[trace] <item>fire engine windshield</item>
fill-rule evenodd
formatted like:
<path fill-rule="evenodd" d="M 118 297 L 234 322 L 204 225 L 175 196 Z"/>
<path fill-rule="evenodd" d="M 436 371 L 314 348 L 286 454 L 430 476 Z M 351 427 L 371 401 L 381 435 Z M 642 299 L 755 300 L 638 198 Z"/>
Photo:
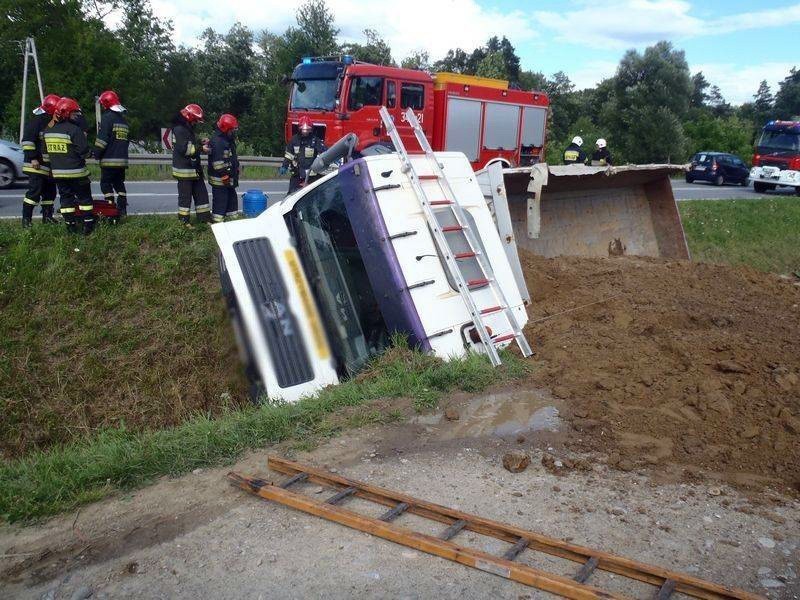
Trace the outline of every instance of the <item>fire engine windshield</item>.
<path fill-rule="evenodd" d="M 331 111 L 335 109 L 336 103 L 337 79 L 302 79 L 294 82 L 291 98 L 291 110 L 320 110 Z"/>
<path fill-rule="evenodd" d="M 341 376 L 349 376 L 358 371 L 368 359 L 386 349 L 389 344 L 389 335 L 369 280 L 345 207 L 338 180 L 334 178 L 321 185 L 301 199 L 286 218 L 295 240 L 314 295 L 323 317 L 327 334 L 337 360 L 337 370 Z"/>
<path fill-rule="evenodd" d="M 774 152 L 787 152 L 796 153 L 800 152 L 800 133 L 787 131 L 764 131 L 758 143 L 759 151 L 763 153 Z"/>

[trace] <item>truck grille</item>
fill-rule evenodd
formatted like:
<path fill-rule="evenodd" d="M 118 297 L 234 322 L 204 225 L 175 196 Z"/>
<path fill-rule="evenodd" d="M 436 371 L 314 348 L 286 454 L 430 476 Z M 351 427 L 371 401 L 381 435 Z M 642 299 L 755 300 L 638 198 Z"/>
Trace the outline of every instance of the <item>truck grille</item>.
<path fill-rule="evenodd" d="M 264 237 L 235 242 L 233 247 L 250 293 L 257 308 L 259 317 L 269 348 L 279 386 L 283 388 L 294 386 L 312 380 L 314 376 L 296 317 L 290 310 L 287 292 L 269 239 Z"/>

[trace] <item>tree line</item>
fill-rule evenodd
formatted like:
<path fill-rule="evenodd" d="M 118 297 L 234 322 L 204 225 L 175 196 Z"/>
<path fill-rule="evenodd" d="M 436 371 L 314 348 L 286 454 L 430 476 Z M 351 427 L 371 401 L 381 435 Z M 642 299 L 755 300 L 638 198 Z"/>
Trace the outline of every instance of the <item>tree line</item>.
<path fill-rule="evenodd" d="M 160 128 L 169 124 L 177 109 L 189 102 L 197 102 L 212 116 L 228 111 L 240 117 L 243 151 L 269 155 L 280 154 L 283 144 L 283 127 L 289 87 L 282 81 L 304 57 L 350 54 L 363 61 L 433 71 L 446 71 L 506 79 L 521 89 L 546 91 L 551 99 L 551 113 L 548 126 L 548 161 L 559 162 L 561 152 L 575 134 L 590 142 L 599 137 L 607 138 L 617 161 L 645 162 L 684 161 L 698 150 L 730 151 L 749 159 L 757 133 L 768 119 L 800 116 L 800 70 L 793 67 L 774 93 L 763 80 L 749 103 L 732 107 L 702 73 L 691 73 L 684 52 L 663 41 L 641 51 L 630 50 L 622 57 L 615 74 L 592 88 L 579 90 L 563 71 L 547 76 L 539 71 L 523 70 L 512 41 L 494 36 L 474 50 L 453 49 L 435 61 L 424 51 L 416 51 L 396 62 L 389 45 L 376 30 L 364 30 L 364 43 L 341 43 L 334 16 L 323 0 L 308 0 L 296 10 L 296 24 L 283 32 L 257 31 L 238 23 L 225 32 L 206 29 L 195 48 L 174 44 L 172 22 L 155 17 L 148 0 L 41 0 L 36 3 L 0 0 L 4 20 L 0 20 L 0 124 L 4 138 L 13 138 L 18 127 L 22 82 L 21 40 L 35 37 L 46 91 L 76 97 L 88 113 L 97 94 L 110 87 L 119 92 L 129 110 L 133 137 L 156 145 Z M 30 81 L 29 97 L 36 98 L 35 81 Z M 107 24 L 113 14 L 120 24 L 112 28 Z"/>

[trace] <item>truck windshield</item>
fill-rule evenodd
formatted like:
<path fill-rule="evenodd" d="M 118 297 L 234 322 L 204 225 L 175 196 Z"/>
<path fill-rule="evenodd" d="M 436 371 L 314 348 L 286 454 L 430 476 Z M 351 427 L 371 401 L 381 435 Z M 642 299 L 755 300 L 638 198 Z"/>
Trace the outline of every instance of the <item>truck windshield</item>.
<path fill-rule="evenodd" d="M 334 177 L 305 196 L 285 218 L 296 242 L 311 288 L 322 314 L 327 334 L 337 360 L 337 370 L 341 376 L 353 375 L 372 357 L 389 347 L 389 335 L 369 280 L 345 207 L 338 180 Z"/>
<path fill-rule="evenodd" d="M 791 152 L 796 153 L 800 152 L 800 133 L 793 132 L 771 131 L 764 131 L 758 143 L 759 151 L 764 152 Z"/>
<path fill-rule="evenodd" d="M 291 110 L 319 110 L 334 111 L 336 104 L 337 79 L 309 79 L 296 81 L 293 86 L 291 104 Z"/>

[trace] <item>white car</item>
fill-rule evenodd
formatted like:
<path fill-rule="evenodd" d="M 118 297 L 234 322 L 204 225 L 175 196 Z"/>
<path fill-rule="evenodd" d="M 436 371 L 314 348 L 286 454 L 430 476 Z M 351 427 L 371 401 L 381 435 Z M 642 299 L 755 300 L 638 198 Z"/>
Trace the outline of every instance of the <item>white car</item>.
<path fill-rule="evenodd" d="M 18 180 L 26 177 L 23 173 L 24 153 L 19 145 L 5 140 L 0 140 L 0 189 L 4 189 L 8 188 Z"/>

